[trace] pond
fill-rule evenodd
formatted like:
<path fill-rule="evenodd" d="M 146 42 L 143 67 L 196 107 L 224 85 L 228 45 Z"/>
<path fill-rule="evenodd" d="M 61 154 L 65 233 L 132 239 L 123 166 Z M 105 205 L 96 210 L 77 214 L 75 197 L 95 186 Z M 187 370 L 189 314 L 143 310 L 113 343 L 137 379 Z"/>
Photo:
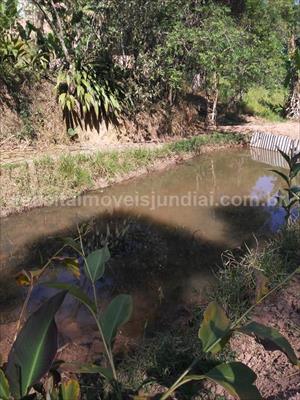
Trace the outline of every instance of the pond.
<path fill-rule="evenodd" d="M 96 249 L 107 239 L 111 247 L 112 259 L 108 264 L 105 278 L 98 283 L 99 293 L 105 304 L 114 293 L 130 293 L 133 297 L 135 313 L 123 332 L 124 337 L 140 337 L 147 327 L 169 314 L 179 315 L 184 305 L 204 302 L 208 290 L 214 279 L 214 269 L 220 264 L 223 250 L 240 247 L 246 241 L 250 247 L 257 236 L 263 236 L 279 228 L 284 218 L 283 213 L 272 205 L 280 183 L 278 178 L 270 170 L 273 154 L 267 155 L 251 154 L 249 150 L 236 149 L 218 151 L 200 156 L 162 172 L 158 172 L 90 193 L 64 203 L 34 210 L 4 218 L 1 223 L 0 336 L 8 334 L 7 326 L 16 322 L 25 292 L 16 286 L 14 275 L 20 269 L 38 267 L 60 247 L 58 237 L 76 234 L 76 226 L 89 223 L 89 232 L 84 239 L 87 250 Z M 83 336 L 92 335 L 93 328 L 85 311 L 70 299 L 65 302 L 59 317 L 59 325 L 62 335 L 69 340 L 82 342 Z M 58 262 L 49 271 L 44 280 L 57 280 L 78 283 Z M 40 285 L 34 290 L 29 309 L 33 310 L 55 291 Z"/>

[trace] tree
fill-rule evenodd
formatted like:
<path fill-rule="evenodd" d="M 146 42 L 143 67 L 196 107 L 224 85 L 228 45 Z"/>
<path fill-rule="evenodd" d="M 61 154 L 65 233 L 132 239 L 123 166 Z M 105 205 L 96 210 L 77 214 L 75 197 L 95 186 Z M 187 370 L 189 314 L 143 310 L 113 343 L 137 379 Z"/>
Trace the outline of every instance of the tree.
<path fill-rule="evenodd" d="M 267 74 L 266 64 L 263 63 L 263 58 L 267 61 L 268 56 L 264 55 L 263 50 L 264 43 L 255 35 L 237 23 L 235 19 L 231 16 L 229 8 L 210 3 L 207 5 L 198 7 L 194 12 L 193 18 L 186 18 L 178 23 L 167 38 L 165 47 L 165 58 L 168 62 L 167 69 L 170 73 L 170 80 L 177 76 L 182 77 L 182 84 L 185 80 L 190 83 L 196 74 L 199 78 L 199 87 L 206 100 L 207 106 L 206 125 L 210 128 L 215 127 L 217 119 L 217 107 L 221 89 L 229 86 L 241 96 L 255 82 L 262 80 Z"/>
<path fill-rule="evenodd" d="M 299 57 L 300 31 L 300 6 L 298 0 L 275 0 L 268 2 L 263 2 L 259 0 L 247 0 L 245 10 L 243 21 L 244 26 L 248 26 L 253 33 L 259 38 L 264 45 L 265 52 L 270 54 L 270 73 L 267 80 L 267 84 L 274 83 L 281 84 L 285 81 L 289 89 L 289 94 L 286 105 L 285 115 L 291 118 L 299 118 L 300 112 L 300 94 L 299 71 Z M 273 53 L 277 48 L 277 55 Z"/>

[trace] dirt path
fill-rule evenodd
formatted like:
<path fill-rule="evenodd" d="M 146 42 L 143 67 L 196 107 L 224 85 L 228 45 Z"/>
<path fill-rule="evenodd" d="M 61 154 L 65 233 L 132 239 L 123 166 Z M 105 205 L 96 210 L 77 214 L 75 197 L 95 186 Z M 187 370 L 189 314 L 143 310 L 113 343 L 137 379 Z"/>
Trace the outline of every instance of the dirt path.
<path fill-rule="evenodd" d="M 300 139 L 300 121 L 294 121 L 272 122 L 266 121 L 262 119 L 251 117 L 246 117 L 245 122 L 237 124 L 227 125 L 223 125 L 218 128 L 222 129 L 220 130 L 232 132 L 249 133 L 257 131 L 279 135 L 283 135 L 288 136 L 294 139 Z"/>

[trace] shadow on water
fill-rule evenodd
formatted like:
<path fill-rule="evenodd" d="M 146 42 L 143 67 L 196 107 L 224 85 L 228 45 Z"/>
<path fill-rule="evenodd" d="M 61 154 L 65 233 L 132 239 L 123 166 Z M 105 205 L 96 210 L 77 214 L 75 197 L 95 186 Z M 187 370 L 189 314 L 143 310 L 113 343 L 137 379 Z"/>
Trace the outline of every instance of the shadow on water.
<path fill-rule="evenodd" d="M 184 196 L 190 191 L 200 194 L 212 194 L 215 203 L 202 206 L 158 207 L 154 209 L 139 207 L 113 209 L 78 205 L 75 199 L 72 207 L 67 205 L 31 211 L 22 215 L 4 219 L 1 240 L 3 268 L 0 280 L 0 335 L 5 329 L 6 323 L 17 319 L 24 296 L 24 291 L 17 287 L 13 276 L 15 272 L 23 268 L 33 269 L 42 265 L 62 245 L 58 237 L 75 236 L 77 223 L 90 225 L 90 231 L 84 239 L 87 250 L 91 251 L 100 247 L 107 235 L 112 256 L 107 266 L 105 277 L 97 284 L 103 307 L 116 293 L 130 293 L 134 298 L 134 316 L 122 331 L 123 337 L 138 338 L 144 334 L 144 329 L 168 329 L 168 324 L 179 315 L 183 307 L 205 302 L 206 293 L 215 278 L 212 271 L 221 261 L 221 255 L 224 250 L 241 246 L 244 241 L 254 241 L 253 233 L 262 235 L 281 221 L 274 220 L 275 211 L 268 207 L 232 206 L 221 206 L 218 202 L 221 195 L 257 195 L 261 198 L 276 191 L 277 179 L 266 171 L 267 167 L 251 160 L 249 153 L 238 150 L 203 156 L 168 171 L 151 175 L 93 193 L 97 200 L 106 195 L 111 197 L 138 192 L 139 196 L 155 193 Z M 72 341 L 87 335 L 92 336 L 94 327 L 86 312 L 68 297 L 64 304 L 58 319 L 60 330 L 66 339 Z M 49 269 L 46 280 L 58 280 L 79 284 L 57 261 Z M 55 292 L 40 285 L 34 290 L 29 310 L 33 310 Z M 74 255 L 69 251 L 65 251 L 64 255 Z"/>
<path fill-rule="evenodd" d="M 138 337 L 142 335 L 146 323 L 150 329 L 154 323 L 161 326 L 166 326 L 166 314 L 170 318 L 180 312 L 180 308 L 185 305 L 200 304 L 205 302 L 205 294 L 214 280 L 212 271 L 221 261 L 220 255 L 228 247 L 223 243 L 206 239 L 198 232 L 191 233 L 189 230 L 160 223 L 148 217 L 137 216 L 133 213 L 116 212 L 98 215 L 93 221 L 84 221 L 91 227 L 89 232 L 84 238 L 84 245 L 88 252 L 92 251 L 102 246 L 107 236 L 107 227 L 109 226 L 109 234 L 108 241 L 112 256 L 108 263 L 105 277 L 98 284 L 98 293 L 105 305 L 113 295 L 120 293 L 129 293 L 133 296 L 134 310 L 133 320 L 126 325 L 125 332 L 130 337 Z M 222 208 L 218 207 L 215 211 L 219 219 L 223 220 L 232 236 L 238 238 L 243 231 L 243 237 L 250 241 L 252 232 L 257 232 L 265 220 L 265 212 L 260 208 L 242 207 Z M 0 279 L 1 304 L 0 309 L 2 323 L 16 320 L 24 297 L 24 291 L 17 286 L 13 278 L 8 279 Z M 71 339 L 85 329 L 92 322 L 82 308 L 78 308 L 72 299 L 68 298 L 64 305 L 60 316 L 62 333 Z M 32 245 L 26 260 L 23 261 L 23 266 L 38 267 L 61 247 L 61 240 L 55 238 L 36 242 Z M 55 280 L 82 285 L 83 281 L 71 276 L 58 261 L 53 261 L 44 280 Z M 32 310 L 56 292 L 52 289 L 46 288 L 39 284 L 34 290 L 29 310 Z M 76 320 L 76 329 L 72 328 L 75 332 L 69 330 L 70 320 Z M 75 256 L 71 249 L 63 251 L 64 256 Z M 76 227 L 74 224 L 65 234 L 72 232 L 76 236 Z M 250 233 L 245 237 L 245 223 Z"/>

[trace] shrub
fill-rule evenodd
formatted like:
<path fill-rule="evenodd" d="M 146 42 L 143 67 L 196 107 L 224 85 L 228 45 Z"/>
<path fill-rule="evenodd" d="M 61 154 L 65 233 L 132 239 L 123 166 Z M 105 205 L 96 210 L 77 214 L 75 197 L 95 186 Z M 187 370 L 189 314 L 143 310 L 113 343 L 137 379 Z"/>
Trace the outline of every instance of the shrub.
<path fill-rule="evenodd" d="M 264 88 L 259 86 L 250 89 L 244 97 L 242 107 L 244 111 L 249 114 L 261 117 L 273 121 L 280 121 L 283 116 L 284 106 L 286 95 L 286 90 L 282 88 L 272 90 Z"/>

